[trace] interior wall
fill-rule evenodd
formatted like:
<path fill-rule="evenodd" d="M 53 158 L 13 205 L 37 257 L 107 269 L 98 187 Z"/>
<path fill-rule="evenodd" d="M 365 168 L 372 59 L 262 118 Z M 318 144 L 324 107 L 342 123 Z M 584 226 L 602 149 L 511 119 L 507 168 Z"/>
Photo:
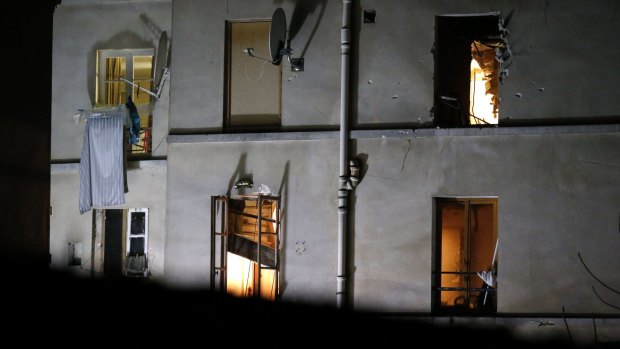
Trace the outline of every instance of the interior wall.
<path fill-rule="evenodd" d="M 80 215 L 78 208 L 79 178 L 79 164 L 53 164 L 51 174 L 51 204 L 53 212 L 50 218 L 51 223 L 50 234 L 50 251 L 52 258 L 51 267 L 56 270 L 66 271 L 86 276 L 90 276 L 93 226 L 92 210 Z M 153 280 L 159 281 L 163 280 L 164 268 L 164 253 L 166 238 L 166 189 L 166 176 L 167 170 L 165 161 L 142 161 L 132 163 L 127 175 L 129 187 L 129 192 L 125 194 L 126 205 L 107 207 L 111 209 L 128 208 L 149 208 L 149 236 L 148 240 L 149 258 L 149 269 Z M 82 242 L 82 266 L 67 266 L 67 250 L 69 242 Z"/>
<path fill-rule="evenodd" d="M 353 197 L 351 270 L 354 304 L 357 309 L 427 312 L 431 311 L 432 222 L 433 196 L 499 196 L 499 277 L 498 313 L 559 313 L 564 305 L 569 313 L 608 313 L 614 311 L 596 299 L 591 288 L 595 283 L 578 261 L 577 252 L 581 253 L 590 268 L 612 285 L 620 282 L 616 271 L 620 262 L 620 240 L 617 229 L 620 192 L 615 179 L 620 177 L 619 134 L 605 134 L 460 137 L 372 138 L 355 140 L 351 151 L 366 159 L 365 174 Z M 283 299 L 335 303 L 337 224 L 337 140 L 291 141 L 171 144 L 169 151 L 166 280 L 171 284 L 187 287 L 207 286 L 209 270 L 210 195 L 225 194 L 239 176 L 252 173 L 255 185 L 264 183 L 277 193 L 283 188 L 284 230 Z M 600 292 L 609 298 L 614 295 L 601 288 Z"/>
<path fill-rule="evenodd" d="M 613 43 L 620 39 L 616 18 L 620 5 L 610 1 L 552 0 L 547 1 L 525 0 L 472 0 L 453 2 L 397 0 L 390 1 L 360 0 L 354 8 L 353 20 L 360 24 L 354 28 L 351 87 L 352 103 L 352 122 L 359 126 L 398 124 L 428 125 L 432 123 L 434 59 L 433 52 L 435 15 L 451 13 L 461 14 L 500 11 L 505 19 L 512 13 L 508 26 L 513 61 L 508 68 L 509 75 L 499 87 L 501 100 L 499 111 L 500 123 L 516 123 L 569 122 L 617 119 L 620 109 L 614 93 L 620 59 L 620 50 Z M 224 21 L 234 19 L 270 18 L 276 7 L 282 6 L 295 35 L 292 41 L 293 57 L 303 54 L 305 61 L 305 72 L 291 73 L 288 63 L 283 66 L 282 127 L 337 126 L 340 105 L 340 34 L 342 5 L 340 1 L 249 0 L 213 1 L 174 1 L 173 94 L 171 129 L 205 129 L 219 132 L 222 128 L 224 95 Z M 360 23 L 363 9 L 376 10 L 376 24 Z"/>
<path fill-rule="evenodd" d="M 96 51 L 100 49 L 157 48 L 161 31 L 167 31 L 169 39 L 171 38 L 172 5 L 170 0 L 136 1 L 116 1 L 94 0 L 87 1 L 71 0 L 63 0 L 61 5 L 57 8 L 54 18 L 54 28 L 52 78 L 52 141 L 51 146 L 52 160 L 72 160 L 79 159 L 82 145 L 84 125 L 76 126 L 72 117 L 81 109 L 91 109 L 95 102 Z M 153 117 L 153 148 L 163 142 L 168 130 L 168 81 L 160 99 L 154 104 Z M 155 156 L 165 155 L 166 145 L 162 143 L 153 154 Z"/>

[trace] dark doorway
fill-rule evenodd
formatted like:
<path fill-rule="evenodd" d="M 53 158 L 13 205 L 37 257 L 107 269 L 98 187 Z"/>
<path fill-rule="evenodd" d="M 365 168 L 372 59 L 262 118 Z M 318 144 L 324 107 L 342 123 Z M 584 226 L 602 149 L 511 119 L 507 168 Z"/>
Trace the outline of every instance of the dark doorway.
<path fill-rule="evenodd" d="M 122 253 L 123 249 L 123 236 L 122 232 L 123 224 L 123 209 L 107 209 L 105 212 L 105 221 L 104 264 L 104 273 L 106 276 L 121 277 L 123 274 L 123 257 Z"/>

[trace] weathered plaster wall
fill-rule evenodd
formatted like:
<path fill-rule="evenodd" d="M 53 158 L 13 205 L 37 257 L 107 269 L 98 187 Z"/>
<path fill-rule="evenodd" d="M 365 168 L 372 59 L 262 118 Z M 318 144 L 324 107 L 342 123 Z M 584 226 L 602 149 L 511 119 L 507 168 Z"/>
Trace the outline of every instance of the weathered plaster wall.
<path fill-rule="evenodd" d="M 51 204 L 53 212 L 50 218 L 51 222 L 50 237 L 50 252 L 52 256 L 51 266 L 55 269 L 72 271 L 86 276 L 90 274 L 93 227 L 92 210 L 80 215 L 78 208 L 79 178 L 79 164 L 56 164 L 52 166 L 51 181 Z M 165 161 L 144 161 L 131 163 L 128 175 L 129 192 L 125 194 L 126 205 L 110 207 L 115 209 L 126 208 L 149 208 L 149 269 L 154 280 L 162 280 L 164 272 L 164 256 L 166 233 L 165 225 L 166 209 L 165 187 L 167 170 Z M 69 242 L 82 242 L 82 270 L 78 267 L 67 267 L 67 247 Z"/>
<path fill-rule="evenodd" d="M 617 151 L 620 141 L 618 134 L 512 135 L 484 136 L 372 138 L 355 140 L 352 151 L 367 159 L 366 175 L 355 191 L 353 269 L 355 307 L 359 309 L 379 309 L 385 311 L 430 311 L 431 285 L 433 196 L 497 196 L 499 200 L 499 312 L 560 312 L 563 305 L 570 313 L 612 312 L 596 299 L 590 287 L 595 283 L 578 261 L 577 252 L 581 252 L 591 269 L 611 284 L 620 282 L 616 271 L 620 263 L 618 225 L 620 158 Z M 255 185 L 265 183 L 275 192 L 284 191 L 284 299 L 334 303 L 336 282 L 337 140 L 316 141 L 280 141 L 179 144 L 171 144 L 169 150 L 166 280 L 172 284 L 186 286 L 207 286 L 209 270 L 209 196 L 225 193 L 240 173 L 252 173 Z M 297 255 L 297 244 L 304 240 L 307 251 Z M 614 295 L 600 289 L 608 298 Z"/>
<path fill-rule="evenodd" d="M 171 35 L 172 6 L 171 1 L 115 1 L 93 0 L 88 1 L 64 0 L 54 13 L 54 29 L 52 79 L 52 131 L 51 156 L 52 160 L 79 159 L 82 145 L 84 127 L 75 125 L 72 116 L 80 109 L 91 109 L 95 102 L 96 52 L 99 49 L 156 48 L 161 31 L 167 31 L 170 39 Z M 155 103 L 153 113 L 153 139 L 154 147 L 163 140 L 168 130 L 168 84 L 162 93 L 163 97 Z M 153 155 L 158 156 L 165 155 L 166 145 L 162 144 Z"/>
<path fill-rule="evenodd" d="M 499 11 L 506 17 L 513 13 L 508 26 L 513 57 L 505 83 L 500 86 L 500 118 L 507 122 L 539 122 L 551 120 L 562 122 L 584 118 L 618 117 L 620 107 L 615 101 L 615 88 L 620 58 L 620 49 L 611 43 L 620 41 L 620 32 L 617 28 L 620 6 L 614 2 L 599 0 L 586 2 L 574 0 L 526 1 L 508 0 L 496 1 L 470 0 L 466 1 L 396 0 L 392 1 L 360 0 L 353 19 L 361 21 L 361 9 L 375 9 L 376 24 L 361 24 L 355 30 L 359 36 L 353 43 L 352 122 L 365 127 L 384 124 L 430 124 L 430 110 L 433 104 L 433 48 L 435 15 L 450 13 L 475 13 Z M 303 54 L 305 61 L 305 72 L 291 73 L 287 62 L 284 67 L 282 97 L 282 127 L 293 127 L 337 125 L 339 112 L 341 1 L 318 1 L 306 2 L 289 0 L 269 1 L 237 0 L 208 2 L 195 0 L 173 2 L 173 43 L 171 129 L 205 129 L 209 131 L 221 131 L 224 100 L 224 29 L 226 20 L 269 18 L 277 6 L 283 7 L 294 35 L 291 45 L 295 51 L 293 58 Z"/>
<path fill-rule="evenodd" d="M 233 194 L 238 193 L 232 186 L 239 176 L 252 175 L 255 189 L 263 182 L 273 191 L 284 194 L 282 218 L 285 232 L 283 240 L 283 273 L 281 283 L 285 299 L 292 301 L 301 300 L 330 302 L 335 292 L 336 254 L 336 217 L 332 210 L 336 204 L 333 178 L 337 178 L 337 163 L 325 161 L 337 147 L 337 141 L 306 141 L 297 143 L 263 142 L 191 144 L 171 144 L 169 151 L 168 204 L 166 258 L 166 279 L 168 283 L 181 286 L 207 286 L 209 277 L 210 233 L 210 196 L 226 194 L 230 187 Z M 307 250 L 298 254 L 295 247 L 302 243 Z"/>

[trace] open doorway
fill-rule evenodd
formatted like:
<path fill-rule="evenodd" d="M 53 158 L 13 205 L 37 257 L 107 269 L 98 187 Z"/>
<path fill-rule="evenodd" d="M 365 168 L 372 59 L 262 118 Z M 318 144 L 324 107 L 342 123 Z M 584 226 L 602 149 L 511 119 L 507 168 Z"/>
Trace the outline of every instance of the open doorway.
<path fill-rule="evenodd" d="M 270 59 L 269 36 L 271 21 L 267 20 L 256 20 L 252 21 L 226 21 L 226 55 L 225 104 L 225 126 L 227 130 L 246 129 L 272 129 L 281 126 L 281 106 L 282 66 L 271 64 L 270 62 L 249 56 L 244 50 L 251 49 L 254 55 L 261 58 Z"/>
<path fill-rule="evenodd" d="M 91 268 L 93 275 L 109 277 L 148 277 L 148 208 L 132 208 L 128 209 L 93 209 L 93 235 Z"/>

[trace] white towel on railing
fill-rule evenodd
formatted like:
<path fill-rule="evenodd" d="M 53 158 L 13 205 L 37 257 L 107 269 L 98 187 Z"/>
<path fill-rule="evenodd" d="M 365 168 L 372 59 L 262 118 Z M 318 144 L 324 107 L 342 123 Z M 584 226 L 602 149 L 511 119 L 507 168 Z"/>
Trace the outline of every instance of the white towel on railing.
<path fill-rule="evenodd" d="M 84 213 L 95 207 L 121 205 L 125 203 L 124 192 L 123 159 L 123 135 L 125 119 L 125 108 L 120 108 L 115 112 L 106 112 L 104 116 L 88 118 L 85 128 L 84 140 L 80 164 L 80 182 L 79 205 L 80 213 Z"/>

